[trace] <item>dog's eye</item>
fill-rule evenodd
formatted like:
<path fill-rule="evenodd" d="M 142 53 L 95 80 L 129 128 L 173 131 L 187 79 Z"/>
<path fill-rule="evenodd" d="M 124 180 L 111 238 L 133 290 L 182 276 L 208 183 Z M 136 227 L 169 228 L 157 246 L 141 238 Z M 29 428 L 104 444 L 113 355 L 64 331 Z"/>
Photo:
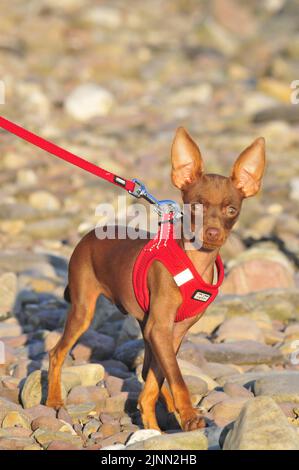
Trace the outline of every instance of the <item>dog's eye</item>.
<path fill-rule="evenodd" d="M 232 206 L 228 206 L 226 209 L 226 212 L 228 216 L 232 216 L 236 215 L 237 211 L 237 209 Z"/>

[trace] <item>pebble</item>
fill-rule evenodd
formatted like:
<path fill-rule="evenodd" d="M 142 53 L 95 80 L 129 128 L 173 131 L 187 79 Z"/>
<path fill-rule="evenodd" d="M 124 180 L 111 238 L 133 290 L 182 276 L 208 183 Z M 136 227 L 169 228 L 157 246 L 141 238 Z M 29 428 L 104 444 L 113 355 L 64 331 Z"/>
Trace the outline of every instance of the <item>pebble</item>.
<path fill-rule="evenodd" d="M 134 368 L 140 363 L 142 362 L 143 353 L 143 349 L 144 345 L 143 340 L 139 339 L 131 340 L 124 343 L 117 347 L 114 354 L 115 359 L 122 362 L 127 365 L 129 369 Z"/>
<path fill-rule="evenodd" d="M 114 104 L 114 99 L 112 94 L 106 89 L 94 83 L 87 83 L 78 86 L 68 95 L 65 101 L 65 108 L 68 114 L 79 121 L 88 121 L 95 117 L 107 115 L 111 110 Z"/>
<path fill-rule="evenodd" d="M 228 395 L 233 398 L 238 397 L 251 398 L 254 396 L 253 393 L 248 390 L 244 387 L 238 384 L 234 383 L 226 382 L 223 388 L 223 391 Z"/>
<path fill-rule="evenodd" d="M 143 430 L 139 430 L 134 433 L 131 435 L 126 443 L 127 447 L 128 446 L 132 445 L 138 442 L 141 442 L 150 438 L 161 435 L 161 432 L 157 430 L 153 429 L 145 429 Z"/>
<path fill-rule="evenodd" d="M 55 196 L 49 192 L 41 190 L 34 192 L 30 194 L 28 201 L 31 206 L 35 209 L 39 210 L 54 211 L 58 211 L 61 207 L 59 199 Z"/>
<path fill-rule="evenodd" d="M 39 404 L 46 399 L 47 389 L 47 372 L 38 370 L 31 373 L 27 378 L 22 389 L 21 394 L 21 398 L 24 408 L 30 408 L 35 406 Z M 66 396 L 66 391 L 62 382 L 61 386 L 62 396 L 64 400 Z"/>
<path fill-rule="evenodd" d="M 96 385 L 104 379 L 105 371 L 102 365 L 98 364 L 84 364 L 82 365 L 77 365 L 69 367 L 64 367 L 64 372 L 70 372 L 77 375 L 79 378 L 82 386 L 87 387 Z"/>
<path fill-rule="evenodd" d="M 46 430 L 57 432 L 55 431 L 60 431 L 64 424 L 62 421 L 52 416 L 39 416 L 32 421 L 31 426 L 32 430 L 35 431 L 40 428 L 43 429 L 48 429 Z"/>
<path fill-rule="evenodd" d="M 205 397 L 203 399 L 200 403 L 200 406 L 207 410 L 208 411 L 215 405 L 223 401 L 228 399 L 230 397 L 224 392 L 215 390 L 211 392 Z"/>
<path fill-rule="evenodd" d="M 292 267 L 286 258 L 280 252 L 273 250 L 268 250 L 252 249 L 243 253 L 239 256 L 238 263 L 234 265 L 231 269 L 221 288 L 221 292 L 225 294 L 240 294 L 242 295 L 261 290 L 265 290 L 275 288 L 290 288 L 294 287 L 294 272 Z"/>
<path fill-rule="evenodd" d="M 0 319 L 6 318 L 9 314 L 13 312 L 13 309 L 15 304 L 17 292 L 17 276 L 12 272 L 8 272 L 0 275 Z"/>
<path fill-rule="evenodd" d="M 255 321 L 249 318 L 241 317 L 243 318 L 236 317 L 224 321 L 221 325 L 217 331 L 217 336 L 216 341 L 220 343 L 221 342 L 230 342 L 237 341 L 250 340 L 259 342 L 264 343 L 264 335 L 260 328 L 257 325 Z"/>
<path fill-rule="evenodd" d="M 208 440 L 203 431 L 196 430 L 198 431 L 185 432 L 181 432 L 174 434 L 168 434 L 158 435 L 127 446 L 127 450 L 194 450 L 207 450 L 208 446 Z"/>
<path fill-rule="evenodd" d="M 214 421 L 217 426 L 223 427 L 236 420 L 246 402 L 251 399 L 250 397 L 238 396 L 239 397 L 229 398 L 222 401 L 213 406 L 211 412 Z"/>
<path fill-rule="evenodd" d="M 30 429 L 30 421 L 27 416 L 17 411 L 11 411 L 5 415 L 2 421 L 2 428 L 23 427 L 21 428 Z"/>
<path fill-rule="evenodd" d="M 74 404 L 76 405 L 72 404 L 66 406 L 66 409 L 71 418 L 73 423 L 82 423 L 84 424 L 88 422 L 90 416 L 91 418 L 95 417 L 97 413 L 96 412 L 96 404 L 91 402 L 86 402 L 88 403 Z"/>
<path fill-rule="evenodd" d="M 96 403 L 99 409 L 105 407 L 107 397 L 109 396 L 108 391 L 104 388 L 99 387 L 95 386 L 76 386 L 71 389 L 70 393 L 68 394 L 66 402 L 71 405 L 71 404 L 75 405 L 76 404 L 82 404 L 87 402 L 91 402 Z"/>
<path fill-rule="evenodd" d="M 278 402 L 290 402 L 299 403 L 299 371 L 292 371 L 288 372 L 278 372 L 270 373 L 263 377 L 255 381 L 254 388 L 254 392 L 256 396 L 265 395 L 269 396 Z"/>
<path fill-rule="evenodd" d="M 255 341 L 247 340 L 242 341 L 237 341 L 230 343 L 222 343 L 218 344 L 214 343 L 205 343 L 193 345 L 194 347 L 194 351 L 198 351 L 203 354 L 208 361 L 213 361 L 221 363 L 248 364 L 263 364 L 280 363 L 284 361 L 280 352 L 271 347 Z"/>
<path fill-rule="evenodd" d="M 233 428 L 228 434 L 225 439 L 223 449 L 226 450 L 299 450 L 299 437 L 297 432 L 288 422 L 286 417 L 271 397 L 258 397 L 248 401 L 241 412 L 239 417 L 234 424 Z"/>
<path fill-rule="evenodd" d="M 78 447 L 82 447 L 82 442 L 79 436 L 76 436 L 68 433 L 57 431 L 56 432 L 48 430 L 42 429 L 37 429 L 33 435 L 34 439 L 44 448 L 47 449 L 50 443 L 54 441 L 61 441 L 65 443 L 69 446 L 69 445 Z"/>

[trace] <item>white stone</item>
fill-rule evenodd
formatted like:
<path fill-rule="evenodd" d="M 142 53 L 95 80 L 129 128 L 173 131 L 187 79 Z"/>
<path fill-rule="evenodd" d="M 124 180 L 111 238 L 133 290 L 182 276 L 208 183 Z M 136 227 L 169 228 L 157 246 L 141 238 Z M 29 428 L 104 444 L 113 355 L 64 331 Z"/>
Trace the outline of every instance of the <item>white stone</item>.
<path fill-rule="evenodd" d="M 140 442 L 155 436 L 160 435 L 161 435 L 161 432 L 157 430 L 153 429 L 145 429 L 143 430 L 139 430 L 134 433 L 131 435 L 126 443 L 126 445 L 131 445 L 137 442 Z"/>
<path fill-rule="evenodd" d="M 93 83 L 89 83 L 80 85 L 74 89 L 66 99 L 65 106 L 66 111 L 74 118 L 80 121 L 87 121 L 97 116 L 104 116 L 109 113 L 114 103 L 114 99 L 111 93 L 107 90 Z"/>

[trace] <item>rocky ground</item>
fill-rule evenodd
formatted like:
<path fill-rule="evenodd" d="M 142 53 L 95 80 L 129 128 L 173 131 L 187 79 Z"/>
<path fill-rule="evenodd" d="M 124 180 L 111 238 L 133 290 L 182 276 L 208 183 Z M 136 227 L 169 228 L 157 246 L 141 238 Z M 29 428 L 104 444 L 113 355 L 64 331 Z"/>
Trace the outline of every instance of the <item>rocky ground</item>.
<path fill-rule="evenodd" d="M 4 133 L 0 141 L 0 337 L 5 346 L 6 360 L 0 367 L 0 449 L 98 449 L 102 448 L 159 449 L 299 449 L 299 367 L 295 350 L 299 348 L 299 165 L 298 152 L 299 105 L 290 105 L 290 83 L 299 78 L 298 6 L 296 0 L 238 2 L 234 0 L 192 1 L 170 0 L 97 2 L 90 0 L 20 0 L 13 2 L 2 0 L 0 23 L 0 78 L 6 86 L 6 104 L 1 106 L 1 113 L 63 146 L 123 176 L 141 178 L 158 197 L 179 197 L 169 183 L 169 150 L 175 128 L 182 123 L 199 142 L 209 171 L 227 174 L 236 156 L 257 136 L 264 135 L 267 143 L 268 166 L 262 194 L 245 203 L 240 221 L 222 253 L 226 266 L 227 277 L 220 296 L 207 313 L 190 331 L 179 352 L 179 362 L 194 402 L 206 416 L 207 429 L 181 434 L 175 418 L 158 405 L 159 420 L 164 434 L 143 430 L 136 404 L 143 383 L 140 374 L 143 346 L 138 327 L 132 318 L 126 318 L 103 298 L 99 300 L 93 324 L 67 358 L 63 372 L 63 390 L 66 406 L 57 413 L 44 405 L 48 351 L 59 339 L 68 307 L 62 296 L 66 281 L 68 260 L 77 241 L 98 222 L 95 212 L 96 205 L 103 202 L 115 203 L 119 190 Z"/>

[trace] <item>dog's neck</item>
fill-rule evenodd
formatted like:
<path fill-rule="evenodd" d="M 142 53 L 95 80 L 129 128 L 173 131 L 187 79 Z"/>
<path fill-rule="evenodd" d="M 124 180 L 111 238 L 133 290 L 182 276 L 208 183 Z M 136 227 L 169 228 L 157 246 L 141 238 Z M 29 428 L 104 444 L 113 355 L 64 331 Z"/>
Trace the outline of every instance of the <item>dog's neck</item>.
<path fill-rule="evenodd" d="M 212 251 L 206 251 L 203 249 L 195 250 L 197 249 L 188 249 L 188 245 L 191 243 L 183 240 L 183 247 L 185 252 L 193 264 L 195 268 L 200 275 L 200 276 L 204 278 L 207 282 L 212 283 L 213 279 L 214 267 L 217 256 L 219 253 L 219 248 Z"/>

